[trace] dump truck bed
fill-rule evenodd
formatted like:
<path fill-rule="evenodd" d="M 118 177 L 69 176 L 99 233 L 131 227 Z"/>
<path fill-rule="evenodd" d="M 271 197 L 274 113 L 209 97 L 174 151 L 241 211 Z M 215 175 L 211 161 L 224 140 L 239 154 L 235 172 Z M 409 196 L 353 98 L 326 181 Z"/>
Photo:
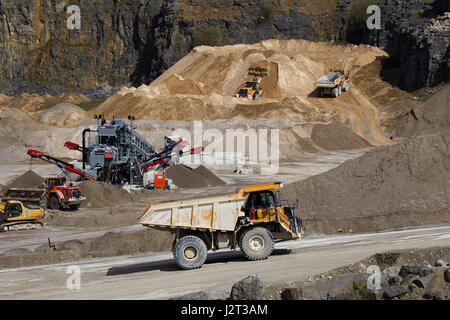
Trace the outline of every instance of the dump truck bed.
<path fill-rule="evenodd" d="M 234 231 L 238 217 L 245 214 L 240 211 L 247 197 L 240 194 L 228 195 L 208 197 L 184 201 L 176 201 L 161 203 L 155 203 L 151 204 L 140 213 L 138 222 L 149 227 L 163 227 L 199 229 L 203 229 L 227 231 Z"/>
<path fill-rule="evenodd" d="M 272 183 L 243 187 L 233 194 L 206 197 L 197 199 L 159 203 L 155 202 L 151 203 L 142 211 L 138 217 L 138 222 L 148 227 L 153 227 L 162 228 L 166 227 L 171 228 L 180 228 L 218 230 L 223 231 L 234 231 L 238 217 L 246 215 L 241 210 L 246 200 L 249 193 L 260 190 L 277 189 L 283 187 L 281 182 Z"/>
<path fill-rule="evenodd" d="M 10 188 L 5 191 L 3 195 L 1 195 L 1 200 L 4 201 L 8 201 L 15 200 L 30 203 L 40 203 L 44 195 L 45 191 L 44 189 L 24 189 L 14 188 Z"/>
<path fill-rule="evenodd" d="M 317 80 L 317 86 L 320 87 L 333 87 L 339 83 L 340 81 L 340 79 L 343 75 L 336 72 L 331 72 L 331 73 L 324 75 Z"/>

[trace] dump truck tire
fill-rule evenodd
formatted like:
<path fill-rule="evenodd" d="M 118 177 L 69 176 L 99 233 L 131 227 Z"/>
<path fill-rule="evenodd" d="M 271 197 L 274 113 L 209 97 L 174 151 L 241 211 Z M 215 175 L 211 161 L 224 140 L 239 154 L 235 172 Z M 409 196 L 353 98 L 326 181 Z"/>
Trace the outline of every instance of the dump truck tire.
<path fill-rule="evenodd" d="M 270 256 L 273 251 L 274 246 L 273 237 L 270 231 L 265 228 L 260 227 L 256 227 L 244 231 L 240 239 L 239 245 L 244 255 L 247 259 L 252 261 L 263 260 Z"/>
<path fill-rule="evenodd" d="M 49 200 L 49 208 L 52 210 L 59 210 L 60 208 L 60 204 L 58 199 L 56 195 L 52 195 Z"/>
<path fill-rule="evenodd" d="M 204 263 L 207 257 L 207 247 L 203 240 L 198 237 L 194 236 L 184 236 L 178 241 L 174 244 L 173 251 L 174 258 L 178 266 L 183 269 L 188 270 L 200 268 Z"/>
<path fill-rule="evenodd" d="M 342 94 L 342 88 L 340 85 L 338 88 L 338 95 L 341 96 Z"/>

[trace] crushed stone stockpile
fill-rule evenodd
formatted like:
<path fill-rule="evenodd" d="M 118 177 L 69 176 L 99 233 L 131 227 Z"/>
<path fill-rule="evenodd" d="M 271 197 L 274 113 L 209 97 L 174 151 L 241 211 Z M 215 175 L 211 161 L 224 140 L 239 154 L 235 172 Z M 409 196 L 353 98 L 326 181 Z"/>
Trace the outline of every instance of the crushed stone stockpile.
<path fill-rule="evenodd" d="M 355 134 L 352 130 L 345 126 L 339 123 L 332 123 L 330 124 L 318 124 L 313 127 L 311 134 L 311 140 L 318 146 L 323 149 L 332 151 L 339 150 L 345 150 L 365 148 L 372 146 L 368 141 Z"/>
<path fill-rule="evenodd" d="M 135 201 L 133 195 L 124 189 L 120 187 L 109 184 L 104 182 L 96 181 L 85 181 L 79 185 L 83 194 L 87 199 L 81 203 L 81 207 L 96 208 L 110 207 L 118 204 Z"/>
<path fill-rule="evenodd" d="M 193 173 L 202 177 L 203 177 L 204 181 L 209 185 L 207 186 L 215 186 L 226 185 L 226 183 L 211 171 L 202 165 L 200 165 L 200 166 L 193 170 Z"/>
<path fill-rule="evenodd" d="M 441 90 L 435 94 L 425 102 L 409 110 L 406 113 L 399 116 L 384 124 L 386 127 L 387 125 L 394 136 L 406 137 L 415 136 L 425 132 L 436 132 L 441 130 L 450 128 L 450 83 Z"/>
<path fill-rule="evenodd" d="M 286 186 L 282 192 L 283 197 L 292 200 L 298 197 L 300 205 L 295 214 L 303 220 L 308 230 L 329 233 L 334 233 L 340 229 L 344 232 L 363 232 L 417 225 L 422 225 L 450 222 L 450 129 L 441 133 L 413 138 L 397 145 L 379 147 L 358 158 L 347 161 L 338 167 L 329 171 Z"/>
<path fill-rule="evenodd" d="M 15 178 L 9 182 L 3 187 L 5 188 L 39 188 L 44 181 L 45 179 L 33 171 L 28 171 L 23 174 Z"/>
<path fill-rule="evenodd" d="M 173 183 L 179 188 L 196 188 L 212 186 L 216 186 L 225 185 L 226 183 L 218 177 L 212 172 L 204 166 L 200 166 L 193 170 L 183 165 L 176 165 L 166 170 L 166 174 L 167 178 L 172 179 Z"/>

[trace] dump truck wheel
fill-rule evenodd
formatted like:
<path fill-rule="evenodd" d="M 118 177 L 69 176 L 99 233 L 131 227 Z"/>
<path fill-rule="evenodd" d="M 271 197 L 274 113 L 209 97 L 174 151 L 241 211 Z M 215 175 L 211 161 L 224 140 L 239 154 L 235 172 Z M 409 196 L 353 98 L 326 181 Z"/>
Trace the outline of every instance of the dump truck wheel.
<path fill-rule="evenodd" d="M 338 95 L 341 96 L 342 92 L 342 88 L 340 85 L 338 88 Z"/>
<path fill-rule="evenodd" d="M 254 261 L 266 259 L 272 253 L 274 246 L 273 237 L 271 233 L 265 228 L 260 227 L 256 227 L 246 230 L 241 236 L 239 245 L 245 257 L 249 260 Z"/>
<path fill-rule="evenodd" d="M 173 252 L 175 261 L 180 268 L 187 270 L 196 269 L 201 267 L 204 263 L 207 257 L 207 249 L 206 245 L 203 240 L 198 237 L 194 236 L 183 236 L 179 241 L 174 244 Z"/>
<path fill-rule="evenodd" d="M 80 204 L 75 204 L 73 205 L 69 205 L 69 208 L 72 210 L 78 210 L 80 208 Z"/>
<path fill-rule="evenodd" d="M 346 91 L 344 92 L 348 91 L 349 85 L 349 84 L 347 81 L 343 88 L 343 91 Z"/>
<path fill-rule="evenodd" d="M 50 197 L 49 202 L 49 208 L 52 210 L 59 210 L 60 208 L 60 204 L 58 198 L 54 195 Z"/>

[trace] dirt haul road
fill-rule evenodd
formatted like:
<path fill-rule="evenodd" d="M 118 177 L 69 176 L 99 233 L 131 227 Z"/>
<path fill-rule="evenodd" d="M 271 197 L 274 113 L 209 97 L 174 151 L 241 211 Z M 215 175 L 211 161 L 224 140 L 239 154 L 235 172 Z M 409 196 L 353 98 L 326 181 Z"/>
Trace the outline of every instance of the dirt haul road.
<path fill-rule="evenodd" d="M 4 270 L 0 270 L 0 282 L 1 286 L 0 299 L 164 299 L 202 290 L 229 290 L 233 283 L 250 274 L 258 274 L 266 284 L 283 281 L 305 280 L 309 277 L 335 268 L 356 262 L 373 254 L 386 251 L 449 245 L 450 233 L 450 225 L 443 226 L 362 234 L 333 236 L 292 241 L 277 244 L 274 255 L 265 261 L 251 262 L 244 260 L 239 252 L 223 251 L 210 254 L 206 263 L 200 270 L 182 271 L 177 268 L 170 253 L 150 255 L 126 256 L 85 260 L 74 263 L 69 263 Z M 81 289 L 71 290 L 67 288 L 67 268 L 74 264 L 80 267 L 81 275 Z"/>

